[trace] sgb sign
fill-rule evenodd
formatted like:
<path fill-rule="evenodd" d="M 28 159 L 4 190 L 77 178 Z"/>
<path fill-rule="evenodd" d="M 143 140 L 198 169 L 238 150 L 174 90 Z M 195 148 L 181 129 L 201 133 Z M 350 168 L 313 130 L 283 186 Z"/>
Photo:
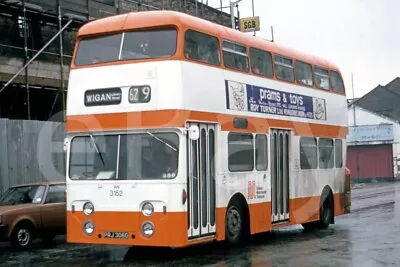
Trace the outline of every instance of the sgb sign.
<path fill-rule="evenodd" d="M 245 32 L 259 31 L 260 29 L 260 23 L 258 15 L 257 17 L 252 17 L 240 19 L 239 26 L 240 31 Z"/>

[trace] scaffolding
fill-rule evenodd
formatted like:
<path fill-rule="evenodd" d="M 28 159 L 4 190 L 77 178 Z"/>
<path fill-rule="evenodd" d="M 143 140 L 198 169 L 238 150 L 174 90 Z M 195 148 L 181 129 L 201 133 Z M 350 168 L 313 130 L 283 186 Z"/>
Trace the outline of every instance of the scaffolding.
<path fill-rule="evenodd" d="M 62 117 L 56 117 L 60 121 L 65 121 L 67 74 L 64 69 L 68 67 L 74 45 L 74 34 L 69 38 L 65 38 L 64 33 L 67 29 L 73 33 L 81 26 L 88 21 L 100 18 L 134 11 L 138 12 L 149 10 L 173 10 L 187 13 L 204 18 L 223 25 L 230 27 L 231 15 L 223 12 L 222 0 L 219 8 L 208 7 L 208 0 L 93 0 L 5 0 L 0 0 L 0 24 L 3 17 L 7 27 L 0 27 L 0 34 L 9 27 L 16 29 L 15 25 L 7 25 L 7 21 L 11 21 L 18 26 L 18 33 L 9 31 L 13 34 L 18 34 L 17 39 L 23 41 L 18 43 L 4 41 L 5 38 L 0 38 L 0 58 L 14 58 L 24 61 L 15 73 L 8 73 L 10 77 L 4 80 L 5 75 L 0 73 L 0 117 L 4 117 L 5 109 L 1 109 L 4 105 L 11 105 L 6 116 L 28 119 L 50 120 L 55 114 L 57 110 L 62 111 Z M 44 80 L 32 82 L 33 71 L 30 71 L 30 64 L 36 60 L 41 60 L 46 57 L 50 57 L 48 64 L 59 66 L 57 82 L 52 81 L 45 84 Z M 33 90 L 57 91 L 51 104 L 48 99 L 54 97 L 33 96 Z M 46 105 L 50 106 L 47 115 L 42 114 L 38 115 L 34 112 L 38 107 L 42 108 Z M 45 32 L 44 27 L 49 27 L 48 32 L 55 28 L 57 33 L 51 33 L 51 38 L 47 40 L 43 37 Z M 20 111 L 16 111 L 16 116 L 9 115 L 11 111 L 23 107 L 25 115 Z M 16 101 L 27 98 L 24 104 L 12 102 L 11 97 Z M 25 96 L 21 98 L 21 94 L 13 91 L 24 92 Z M 53 51 L 46 51 L 50 46 Z M 40 100 L 40 105 L 34 104 Z M 53 45 L 58 42 L 58 47 Z M 59 103 L 61 94 L 61 106 Z M 9 99 L 5 98 L 9 94 Z"/>

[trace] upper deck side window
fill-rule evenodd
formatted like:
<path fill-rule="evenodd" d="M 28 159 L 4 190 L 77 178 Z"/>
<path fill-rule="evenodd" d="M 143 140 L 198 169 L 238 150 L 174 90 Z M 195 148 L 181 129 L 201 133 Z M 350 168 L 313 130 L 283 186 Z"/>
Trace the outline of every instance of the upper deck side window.
<path fill-rule="evenodd" d="M 278 79 L 291 82 L 294 82 L 294 73 L 293 60 L 289 58 L 284 57 L 280 55 L 275 55 L 274 58 L 276 76 Z"/>
<path fill-rule="evenodd" d="M 223 40 L 223 55 L 224 65 L 229 68 L 247 72 L 249 71 L 248 57 L 247 53 L 247 49 L 245 46 L 234 43 L 229 41 Z"/>
<path fill-rule="evenodd" d="M 192 60 L 196 60 L 216 65 L 220 65 L 220 57 L 219 42 L 217 37 L 213 36 L 192 30 L 187 30 L 185 34 L 185 42 L 184 46 L 185 52 L 184 50 L 185 57 Z"/>
<path fill-rule="evenodd" d="M 334 71 L 330 71 L 330 79 L 332 87 L 335 92 L 344 94 L 345 93 L 345 89 L 343 81 L 341 77 L 338 72 Z"/>
<path fill-rule="evenodd" d="M 296 79 L 298 84 L 306 85 L 309 86 L 313 86 L 313 78 L 312 67 L 310 64 L 300 61 L 296 61 L 295 63 Z"/>
<path fill-rule="evenodd" d="M 329 73 L 327 69 L 316 66 L 314 68 L 314 74 L 315 84 L 317 88 L 322 89 L 328 90 L 330 89 L 329 78 Z"/>
<path fill-rule="evenodd" d="M 172 29 L 161 29 L 134 31 L 120 33 L 82 39 L 79 43 L 75 59 L 75 64 L 80 66 L 85 65 L 123 60 L 144 59 L 158 58 L 171 56 L 176 53 L 177 39 L 177 30 L 170 28 Z"/>
<path fill-rule="evenodd" d="M 273 75 L 272 58 L 271 53 L 261 50 L 254 48 L 250 48 L 250 56 L 251 66 L 253 73 L 269 77 L 273 77 Z"/>

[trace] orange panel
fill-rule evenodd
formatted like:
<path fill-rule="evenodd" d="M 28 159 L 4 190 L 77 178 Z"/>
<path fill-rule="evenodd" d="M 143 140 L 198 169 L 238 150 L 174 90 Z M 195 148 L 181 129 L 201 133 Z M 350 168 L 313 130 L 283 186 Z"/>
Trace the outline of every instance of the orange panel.
<path fill-rule="evenodd" d="M 293 224 L 299 224 L 304 223 L 310 221 L 318 220 L 319 218 L 320 196 L 315 196 L 317 197 L 311 197 L 292 199 L 290 201 L 290 223 Z"/>
<path fill-rule="evenodd" d="M 145 217 L 139 212 L 96 212 L 90 216 L 86 216 L 83 212 L 75 212 L 67 211 L 67 242 L 72 243 L 112 244 L 121 245 L 135 245 L 158 246 L 168 246 L 175 247 L 187 244 L 187 228 L 186 224 L 187 218 L 184 212 L 155 213 L 150 217 Z M 142 236 L 140 229 L 143 221 L 149 221 L 154 224 L 155 230 L 153 237 L 149 238 Z M 129 239 L 107 239 L 103 237 L 105 231 L 114 231 L 129 232 Z M 90 220 L 95 224 L 95 233 L 91 236 L 87 236 L 83 231 L 83 222 Z M 101 239 L 98 234 L 102 235 Z M 170 229 L 174 229 L 173 233 Z"/>
<path fill-rule="evenodd" d="M 265 202 L 263 203 L 253 204 L 249 205 L 249 211 L 251 220 L 250 221 L 250 230 L 251 234 L 266 232 L 271 230 L 271 202 Z"/>
<path fill-rule="evenodd" d="M 111 130 L 120 130 L 140 128 L 163 127 L 183 127 L 187 120 L 214 122 L 221 125 L 222 130 L 227 131 L 255 132 L 264 133 L 268 132 L 269 127 L 284 128 L 293 129 L 295 134 L 305 136 L 335 137 L 344 138 L 348 132 L 347 127 L 325 125 L 321 124 L 296 122 L 285 120 L 266 119 L 262 118 L 240 116 L 236 115 L 220 114 L 208 112 L 204 112 L 183 110 L 161 110 L 159 111 L 149 111 L 107 114 L 85 115 L 81 115 L 67 116 L 66 128 L 68 132 L 75 132 Z M 244 117 L 248 119 L 248 129 L 236 129 L 233 125 L 233 119 L 236 117 Z"/>
<path fill-rule="evenodd" d="M 216 239 L 219 241 L 225 240 L 225 222 L 226 208 L 217 208 L 216 221 Z"/>

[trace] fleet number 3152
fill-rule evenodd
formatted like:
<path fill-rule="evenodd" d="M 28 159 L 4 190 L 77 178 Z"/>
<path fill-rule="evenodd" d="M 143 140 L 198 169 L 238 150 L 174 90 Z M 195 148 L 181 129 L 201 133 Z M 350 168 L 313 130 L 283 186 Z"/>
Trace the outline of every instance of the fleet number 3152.
<path fill-rule="evenodd" d="M 118 197 L 123 196 L 123 191 L 121 190 L 110 190 L 109 195 L 112 196 L 116 196 Z"/>

